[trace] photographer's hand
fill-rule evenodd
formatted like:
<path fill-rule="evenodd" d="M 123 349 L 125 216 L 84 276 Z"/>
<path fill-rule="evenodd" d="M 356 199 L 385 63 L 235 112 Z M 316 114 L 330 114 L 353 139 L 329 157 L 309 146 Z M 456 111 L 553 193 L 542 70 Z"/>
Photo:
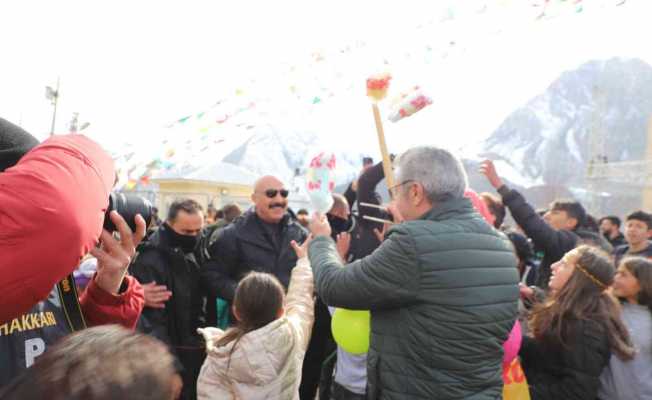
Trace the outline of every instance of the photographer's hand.
<path fill-rule="evenodd" d="M 133 233 L 125 221 L 115 210 L 110 213 L 110 218 L 117 228 L 120 236 L 120 241 L 117 241 L 108 231 L 103 230 L 100 238 L 101 246 L 91 250 L 91 254 L 98 259 L 97 273 L 94 279 L 96 284 L 105 291 L 112 294 L 118 294 L 127 269 L 135 252 L 136 247 L 145 236 L 146 224 L 145 220 L 138 214 L 135 218 L 137 231 Z"/>

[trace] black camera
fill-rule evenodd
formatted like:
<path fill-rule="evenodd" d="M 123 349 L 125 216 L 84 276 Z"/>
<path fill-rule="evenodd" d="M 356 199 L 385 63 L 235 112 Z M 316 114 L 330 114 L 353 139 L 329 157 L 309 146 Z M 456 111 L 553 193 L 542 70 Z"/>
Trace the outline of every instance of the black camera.
<path fill-rule="evenodd" d="M 153 207 L 149 200 L 146 199 L 137 195 L 120 193 L 114 193 L 109 194 L 109 204 L 106 212 L 103 226 L 107 231 L 112 232 L 118 230 L 109 217 L 109 213 L 114 210 L 118 212 L 127 223 L 133 232 L 136 232 L 135 216 L 140 214 L 149 226 L 153 212 Z"/>

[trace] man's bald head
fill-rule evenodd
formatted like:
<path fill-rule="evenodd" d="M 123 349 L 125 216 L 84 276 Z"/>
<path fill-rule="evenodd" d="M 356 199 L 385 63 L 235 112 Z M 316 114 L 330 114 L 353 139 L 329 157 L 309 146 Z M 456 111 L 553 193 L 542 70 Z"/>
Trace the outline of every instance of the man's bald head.
<path fill-rule="evenodd" d="M 277 223 L 282 220 L 286 212 L 288 204 L 287 197 L 288 193 L 282 181 L 276 177 L 268 175 L 260 178 L 254 183 L 254 192 L 251 198 L 255 205 L 256 213 L 260 219 L 268 223 Z"/>
<path fill-rule="evenodd" d="M 279 188 L 283 186 L 283 182 L 275 176 L 267 175 L 260 178 L 255 182 L 254 187 L 254 193 L 259 192 L 263 192 L 270 187 Z"/>
<path fill-rule="evenodd" d="M 332 194 L 333 200 L 333 205 L 329 213 L 330 214 L 339 217 L 343 219 L 348 219 L 350 214 L 350 210 L 349 205 L 347 199 L 343 195 L 334 193 L 336 194 Z"/>

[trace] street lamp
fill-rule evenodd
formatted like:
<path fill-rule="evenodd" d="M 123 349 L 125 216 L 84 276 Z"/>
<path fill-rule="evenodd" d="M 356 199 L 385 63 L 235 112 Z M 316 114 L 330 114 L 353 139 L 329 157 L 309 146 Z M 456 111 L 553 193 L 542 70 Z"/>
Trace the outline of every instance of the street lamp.
<path fill-rule="evenodd" d="M 54 134 L 56 118 L 57 106 L 59 95 L 59 91 L 60 79 L 58 76 L 57 81 L 56 89 L 52 89 L 50 86 L 46 86 L 46 98 L 52 102 L 53 108 L 53 114 L 51 128 L 50 136 L 53 136 Z"/>

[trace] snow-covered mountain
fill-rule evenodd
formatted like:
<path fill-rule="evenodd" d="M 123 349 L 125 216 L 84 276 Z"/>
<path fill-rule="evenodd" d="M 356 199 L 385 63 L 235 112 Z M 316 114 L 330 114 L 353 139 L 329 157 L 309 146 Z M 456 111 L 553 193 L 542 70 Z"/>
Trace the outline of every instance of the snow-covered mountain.
<path fill-rule="evenodd" d="M 309 132 L 279 132 L 271 125 L 252 136 L 229 154 L 224 157 L 223 161 L 234 164 L 247 169 L 258 175 L 272 174 L 287 182 L 291 182 L 295 179 L 304 175 L 308 162 L 321 151 L 327 151 L 331 150 L 317 134 Z M 348 182 L 360 171 L 363 154 L 355 151 L 335 151 L 337 162 L 337 171 L 336 182 L 340 184 Z"/>
<path fill-rule="evenodd" d="M 642 159 L 646 148 L 647 126 L 652 110 L 652 66 L 638 59 L 613 59 L 587 62 L 575 70 L 566 72 L 553 82 L 545 92 L 535 97 L 522 107 L 514 111 L 483 144 L 480 156 L 501 160 L 512 170 L 519 174 L 518 179 L 538 184 L 578 186 L 584 184 L 586 172 L 591 158 L 592 135 L 598 135 L 601 131 L 604 136 L 603 150 L 592 156 L 601 155 L 611 162 Z"/>
<path fill-rule="evenodd" d="M 486 140 L 474 146 L 468 146 L 462 154 L 474 189 L 480 191 L 489 189 L 484 178 L 476 174 L 479 159 L 488 158 L 496 160 L 499 171 L 509 182 L 523 189 L 535 187 L 529 195 L 535 204 L 543 205 L 553 197 L 580 192 L 585 189 L 585 177 L 591 156 L 592 136 L 596 131 L 604 134 L 604 146 L 599 155 L 611 162 L 642 159 L 646 148 L 647 126 L 652 110 L 652 66 L 638 59 L 615 59 L 590 61 L 571 71 L 564 72 L 546 90 L 509 115 Z M 236 165 L 256 176 L 271 174 L 282 179 L 295 190 L 297 195 L 305 195 L 303 176 L 309 160 L 321 151 L 334 151 L 337 158 L 337 183 L 340 187 L 354 178 L 360 169 L 362 156 L 378 154 L 375 140 L 362 146 L 353 144 L 344 147 L 322 130 L 314 130 L 319 114 L 314 113 L 315 107 L 311 105 L 295 110 L 276 110 L 274 102 L 264 102 L 257 99 L 241 99 L 239 103 L 225 101 L 187 120 L 182 119 L 166 132 L 154 146 L 138 146 L 138 151 L 130 150 L 121 157 L 123 169 L 130 175 L 155 177 L 170 170 L 182 170 L 190 173 L 206 164 L 219 161 Z M 441 145 L 424 137 L 421 143 Z M 631 200 L 623 209 L 636 205 L 638 200 Z M 617 193 L 618 189 L 606 187 L 601 190 Z M 356 127 L 355 132 L 369 127 Z"/>

